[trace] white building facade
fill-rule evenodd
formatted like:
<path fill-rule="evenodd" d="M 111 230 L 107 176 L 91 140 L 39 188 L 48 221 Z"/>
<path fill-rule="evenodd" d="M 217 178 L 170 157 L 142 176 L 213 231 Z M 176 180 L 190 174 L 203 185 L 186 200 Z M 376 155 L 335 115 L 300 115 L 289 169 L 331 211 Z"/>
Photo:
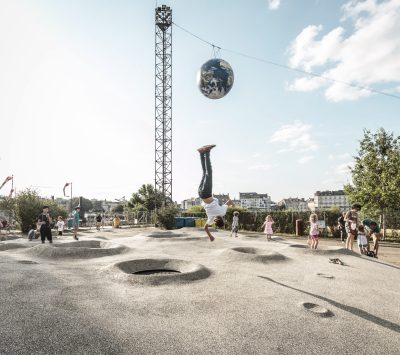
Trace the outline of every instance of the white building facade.
<path fill-rule="evenodd" d="M 240 206 L 247 209 L 251 210 L 255 210 L 270 211 L 271 209 L 271 199 L 269 195 L 267 194 L 260 194 L 253 192 L 249 192 L 251 193 L 239 193 Z"/>
<path fill-rule="evenodd" d="M 338 190 L 336 191 L 317 191 L 314 195 L 314 206 L 315 210 L 325 209 L 334 207 L 338 208 L 342 211 L 350 210 L 351 206 L 346 195 L 343 190 Z"/>
<path fill-rule="evenodd" d="M 287 210 L 299 212 L 305 212 L 310 210 L 307 201 L 306 202 L 304 198 L 288 198 L 281 200 L 278 204 L 279 206 L 283 206 L 285 210 Z"/>

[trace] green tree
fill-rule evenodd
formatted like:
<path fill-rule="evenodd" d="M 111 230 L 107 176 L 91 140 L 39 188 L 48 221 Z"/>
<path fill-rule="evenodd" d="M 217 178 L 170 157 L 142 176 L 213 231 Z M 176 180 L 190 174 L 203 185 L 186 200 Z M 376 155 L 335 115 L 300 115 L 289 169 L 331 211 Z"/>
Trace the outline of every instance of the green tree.
<path fill-rule="evenodd" d="M 173 204 L 171 204 L 163 208 L 158 209 L 156 215 L 156 223 L 163 228 L 168 230 L 175 229 L 175 219 L 176 217 L 179 213 L 179 209 Z"/>
<path fill-rule="evenodd" d="M 78 206 L 80 206 L 80 217 L 83 219 L 86 212 L 88 212 L 92 210 L 93 209 L 93 205 L 91 201 L 90 200 L 83 197 L 76 197 L 72 199 L 72 209 L 74 209 Z"/>
<path fill-rule="evenodd" d="M 199 205 L 194 205 L 196 206 L 191 206 L 187 211 L 187 213 L 205 213 L 205 210 L 203 206 Z"/>
<path fill-rule="evenodd" d="M 346 193 L 349 197 L 350 201 L 360 203 L 367 213 L 374 215 L 381 214 L 383 225 L 385 212 L 390 209 L 397 209 L 400 203 L 400 137 L 396 137 L 391 133 L 381 128 L 375 133 L 364 129 L 364 135 L 360 142 L 358 154 L 355 158 L 355 165 L 351 170 L 353 184 L 349 184 L 344 187 Z"/>
<path fill-rule="evenodd" d="M 129 208 L 137 209 L 138 207 L 148 211 L 154 211 L 162 206 L 163 197 L 162 193 L 156 191 L 153 185 L 149 184 L 143 184 L 136 193 L 133 193 L 131 198 L 128 203 Z"/>
<path fill-rule="evenodd" d="M 118 204 L 118 205 L 112 208 L 111 212 L 114 213 L 123 213 L 124 211 L 124 205 L 120 204 Z"/>
<path fill-rule="evenodd" d="M 0 199 L 0 211 L 4 212 L 5 216 L 8 220 L 8 222 L 10 225 L 12 221 L 15 217 L 16 211 L 16 202 L 14 198 L 11 198 L 6 196 Z"/>

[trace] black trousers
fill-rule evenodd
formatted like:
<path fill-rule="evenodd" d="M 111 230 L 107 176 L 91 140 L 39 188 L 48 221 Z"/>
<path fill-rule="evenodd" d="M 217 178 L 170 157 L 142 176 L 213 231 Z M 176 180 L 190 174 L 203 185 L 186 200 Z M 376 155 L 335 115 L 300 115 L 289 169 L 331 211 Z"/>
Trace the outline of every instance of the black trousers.
<path fill-rule="evenodd" d="M 205 152 L 207 153 L 200 153 L 200 157 L 202 168 L 203 173 L 201 181 L 199 186 L 198 193 L 200 198 L 205 199 L 211 197 L 212 197 L 212 169 L 210 157 L 210 152 Z"/>
<path fill-rule="evenodd" d="M 42 226 L 40 229 L 41 240 L 44 241 L 47 237 L 48 241 L 52 241 L 52 233 L 50 227 Z"/>

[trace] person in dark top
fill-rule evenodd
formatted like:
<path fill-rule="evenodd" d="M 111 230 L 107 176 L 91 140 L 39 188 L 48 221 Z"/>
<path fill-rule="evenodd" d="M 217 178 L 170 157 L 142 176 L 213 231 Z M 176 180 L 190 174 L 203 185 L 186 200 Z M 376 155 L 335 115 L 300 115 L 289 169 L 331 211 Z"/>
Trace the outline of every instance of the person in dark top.
<path fill-rule="evenodd" d="M 346 214 L 346 212 L 343 212 L 341 216 L 338 219 L 338 225 L 340 232 L 341 239 L 342 243 L 344 243 L 346 239 L 347 235 L 346 234 L 346 223 L 344 218 Z"/>
<path fill-rule="evenodd" d="M 102 218 L 101 214 L 98 214 L 96 217 L 96 227 L 99 232 L 100 230 L 102 220 Z"/>
<path fill-rule="evenodd" d="M 38 217 L 38 223 L 40 226 L 40 231 L 41 239 L 42 243 L 46 243 L 45 242 L 46 237 L 50 243 L 52 243 L 52 234 L 50 224 L 52 223 L 52 219 L 49 213 L 49 207 L 47 206 L 43 206 L 43 208 L 42 212 Z"/>

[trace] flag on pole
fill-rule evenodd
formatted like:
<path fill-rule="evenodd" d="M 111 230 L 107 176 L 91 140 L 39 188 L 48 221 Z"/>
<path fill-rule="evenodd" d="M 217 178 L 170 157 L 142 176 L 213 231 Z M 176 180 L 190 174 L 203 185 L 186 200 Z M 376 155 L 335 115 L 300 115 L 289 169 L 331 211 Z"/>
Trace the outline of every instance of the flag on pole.
<path fill-rule="evenodd" d="M 1 184 L 0 189 L 9 181 L 13 179 L 13 177 L 11 176 L 7 176 L 3 183 Z"/>
<path fill-rule="evenodd" d="M 12 188 L 9 195 L 9 199 L 10 197 L 11 199 L 14 192 L 14 189 Z"/>
<path fill-rule="evenodd" d="M 65 189 L 71 184 L 69 183 L 65 183 L 63 190 L 64 196 L 66 197 Z"/>

